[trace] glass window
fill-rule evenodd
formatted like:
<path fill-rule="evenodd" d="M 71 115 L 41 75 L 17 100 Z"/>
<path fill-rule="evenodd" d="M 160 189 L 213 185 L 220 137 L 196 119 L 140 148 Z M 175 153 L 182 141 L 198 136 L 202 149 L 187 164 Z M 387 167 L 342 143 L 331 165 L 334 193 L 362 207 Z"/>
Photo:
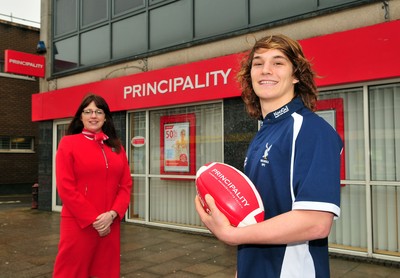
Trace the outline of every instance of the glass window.
<path fill-rule="evenodd" d="M 345 171 L 345 180 L 365 180 L 365 139 L 363 105 L 363 92 L 362 88 L 355 88 L 353 89 L 348 89 L 326 92 L 328 91 L 321 92 L 319 99 L 323 100 L 340 98 L 343 102 L 343 117 L 344 133 L 343 135 L 344 139 Z"/>
<path fill-rule="evenodd" d="M 1 136 L 0 139 L 0 151 L 9 151 L 13 152 L 24 151 L 34 151 L 34 138 L 30 136 Z"/>
<path fill-rule="evenodd" d="M 167 147 L 173 152 L 177 152 L 182 149 L 178 147 L 182 141 L 181 132 L 186 126 L 185 118 L 190 119 L 184 136 L 188 135 L 185 146 L 189 144 L 188 165 L 193 164 L 195 170 L 206 163 L 212 161 L 223 161 L 223 128 L 222 103 L 214 103 L 187 107 L 182 107 L 149 111 L 150 112 L 134 112 L 129 115 L 129 134 L 131 143 L 128 154 L 131 170 L 134 177 L 133 195 L 131 199 L 130 214 L 131 219 L 146 219 L 147 212 L 151 221 L 179 225 L 202 226 L 201 222 L 193 206 L 193 197 L 197 193 L 194 185 L 195 173 L 189 173 L 182 167 L 170 172 L 161 170 L 167 160 L 164 155 Z M 165 137 L 165 126 L 170 127 L 173 122 L 174 126 L 171 130 L 176 130 L 176 136 Z M 145 211 L 147 199 L 149 203 L 149 212 Z M 177 162 L 172 157 L 169 162 Z"/>
<path fill-rule="evenodd" d="M 169 0 L 148 0 L 149 2 L 149 4 L 154 4 L 167 1 Z"/>
<path fill-rule="evenodd" d="M 156 178 L 150 178 L 150 222 L 165 223 L 176 225 L 182 225 L 196 227 L 203 226 L 193 204 L 193 200 L 196 193 L 196 188 L 194 184 L 194 180 L 172 180 Z"/>
<path fill-rule="evenodd" d="M 113 39 L 112 40 L 113 47 L 112 48 L 112 58 L 121 58 L 141 53 L 147 50 L 148 46 L 147 33 L 147 25 L 146 16 L 144 13 L 117 22 L 113 24 L 112 35 Z"/>
<path fill-rule="evenodd" d="M 0 150 L 10 150 L 11 148 L 10 137 L 6 136 L 1 136 L 0 139 Z"/>
<path fill-rule="evenodd" d="M 316 0 L 305 0 L 301 1 L 291 0 L 274 1 L 270 0 L 252 0 L 246 1 L 236 0 L 114 0 L 52 0 L 54 9 L 52 15 L 54 27 L 54 45 L 67 38 L 79 36 L 90 28 L 102 27 L 106 25 L 113 33 L 103 33 L 104 37 L 108 40 L 108 44 L 99 44 L 95 41 L 97 49 L 93 53 L 93 57 L 85 57 L 84 51 L 93 51 L 94 48 L 80 49 L 91 42 L 79 43 L 76 52 L 76 57 L 83 57 L 83 64 L 78 64 L 72 59 L 74 64 L 55 66 L 52 73 L 58 73 L 83 66 L 101 64 L 122 58 L 126 58 L 149 54 L 154 51 L 158 53 L 168 51 L 167 47 L 183 48 L 195 44 L 208 37 L 225 36 L 236 31 L 243 32 L 250 32 L 258 30 L 260 25 L 265 24 L 277 25 L 281 20 L 297 20 L 305 17 L 312 17 L 329 12 L 329 9 L 338 6 L 344 7 L 365 4 L 364 1 L 339 0 L 331 1 L 320 1 L 320 8 Z M 103 51 L 108 53 L 106 58 L 97 56 Z M 69 59 L 58 59 L 52 57 L 56 60 L 69 62 Z M 121 22 L 117 23 L 115 17 L 121 17 Z M 323 11 L 317 11 L 323 7 Z M 128 18 L 132 18 L 131 22 Z"/>
<path fill-rule="evenodd" d="M 339 5 L 351 2 L 354 2 L 354 0 L 319 0 L 318 3 L 318 8 L 326 8 L 335 6 L 339 6 Z"/>
<path fill-rule="evenodd" d="M 129 119 L 129 132 L 130 148 L 128 148 L 128 157 L 131 173 L 135 175 L 133 179 L 133 184 L 131 202 L 129 209 L 129 217 L 132 219 L 137 219 L 144 220 L 146 215 L 146 178 L 141 175 L 146 175 L 146 147 L 148 144 L 148 138 L 146 138 L 146 112 L 142 111 L 140 112 L 135 112 L 130 114 Z"/>
<path fill-rule="evenodd" d="M 187 0 L 182 0 L 170 4 L 150 11 L 150 49 L 158 49 L 164 47 L 170 46 L 189 41 L 192 39 L 192 26 L 191 5 L 191 1 Z"/>
<path fill-rule="evenodd" d="M 128 11 L 143 7 L 144 7 L 145 3 L 143 2 L 146 0 L 114 0 L 114 9 L 113 14 L 116 15 L 120 14 L 125 13 Z"/>
<path fill-rule="evenodd" d="M 341 179 L 354 180 L 365 182 L 366 175 L 365 164 L 365 139 L 363 97 L 363 88 L 351 88 L 347 89 L 321 92 L 319 100 L 339 100 L 342 105 L 343 115 L 341 120 L 335 112 L 336 119 L 330 122 L 336 122 L 336 128 L 338 124 L 344 125 L 343 131 L 344 145 L 344 166 L 345 176 Z M 366 189 L 365 185 L 355 184 L 342 184 L 341 193 L 341 215 L 339 219 L 334 222 L 329 238 L 329 243 L 331 247 L 342 248 L 345 246 L 366 251 L 368 242 L 367 237 L 367 214 Z"/>
<path fill-rule="evenodd" d="M 389 84 L 387 85 L 373 86 L 369 88 L 369 97 L 371 152 L 371 179 L 383 181 L 400 181 L 400 157 L 400 84 Z"/>
<path fill-rule="evenodd" d="M 195 115 L 195 142 L 190 142 L 195 144 L 196 155 L 194 163 L 196 169 L 201 165 L 211 161 L 223 161 L 223 143 L 222 104 L 214 104 L 180 108 L 151 111 L 149 120 L 150 126 L 149 128 L 151 141 L 149 146 L 150 152 L 150 164 L 149 165 L 151 174 L 160 174 L 163 163 L 160 159 L 164 150 L 159 147 L 163 144 L 166 149 L 168 145 L 160 143 L 160 140 L 168 140 L 159 136 L 164 135 L 162 131 L 161 120 L 165 116 L 172 118 L 182 115 Z M 163 178 L 150 178 L 150 220 L 157 222 L 167 222 L 173 224 L 179 224 L 197 226 L 201 226 L 198 216 L 194 209 L 192 197 L 197 193 L 194 184 L 194 179 L 185 179 L 169 178 L 166 176 Z M 177 142 L 180 134 L 176 134 Z M 171 148 L 177 147 L 175 143 Z M 189 154 L 189 160 L 193 158 Z"/>
<path fill-rule="evenodd" d="M 374 252 L 382 254 L 394 254 L 394 252 L 400 252 L 400 233 L 399 229 L 400 225 L 400 186 L 381 185 L 383 186 L 373 186 L 372 191 L 372 207 L 373 229 L 373 238 Z"/>
<path fill-rule="evenodd" d="M 210 105 L 197 106 L 189 108 L 180 108 L 164 110 L 151 111 L 149 120 L 150 124 L 150 138 L 152 138 L 150 145 L 150 174 L 161 174 L 160 167 L 161 162 L 160 157 L 161 152 L 160 145 L 161 127 L 161 116 L 169 116 L 173 118 L 176 115 L 195 114 L 195 129 L 196 141 L 194 142 L 196 150 L 196 156 L 195 160 L 196 166 L 204 164 L 211 161 L 222 161 L 222 150 L 223 146 L 222 141 L 222 115 L 221 104 L 216 104 Z"/>
<path fill-rule="evenodd" d="M 195 0 L 194 16 L 195 24 L 195 37 L 204 37 L 212 35 L 219 34 L 229 31 L 235 30 L 247 25 L 246 1 L 238 0 L 221 0 L 217 1 L 213 0 Z"/>
<path fill-rule="evenodd" d="M 81 65 L 86 66 L 90 65 L 99 64 L 103 62 L 109 61 L 110 57 L 110 35 L 109 26 L 103 26 L 105 27 L 98 28 L 82 34 L 81 41 Z"/>
<path fill-rule="evenodd" d="M 131 219 L 141 220 L 145 220 L 146 214 L 146 200 L 149 198 L 146 198 L 146 178 L 142 177 L 134 177 L 133 180 L 133 185 L 131 193 L 131 204 L 130 202 L 128 217 Z"/>
<path fill-rule="evenodd" d="M 130 135 L 129 139 L 131 143 L 130 148 L 129 157 L 129 161 L 131 173 L 136 174 L 146 174 L 146 146 L 148 143 L 148 138 L 146 138 L 146 114 L 143 110 L 142 112 L 136 112 L 131 114 L 130 119 L 129 129 Z"/>
<path fill-rule="evenodd" d="M 54 72 L 60 72 L 69 70 L 78 67 L 78 38 L 76 35 L 75 37 L 71 37 L 67 39 L 59 41 L 54 44 L 54 61 L 53 65 L 54 69 Z"/>
<path fill-rule="evenodd" d="M 82 0 L 82 26 L 87 26 L 91 24 L 105 20 L 108 18 L 108 1 L 106 0 Z"/>
<path fill-rule="evenodd" d="M 371 210 L 372 232 L 372 248 L 375 254 L 396 255 L 400 252 L 400 186 L 394 183 L 399 181 L 400 172 L 398 168 L 400 156 L 400 117 L 400 83 L 363 87 L 368 89 L 368 113 L 367 117 L 370 133 L 365 135 L 364 127 L 365 117 L 363 96 L 367 98 L 367 93 L 362 93 L 362 88 L 358 88 L 327 92 L 321 94 L 321 99 L 343 98 L 345 136 L 344 148 L 346 160 L 346 180 L 358 180 L 358 184 L 344 184 L 341 189 L 341 216 L 333 225 L 329 239 L 330 247 L 349 248 L 359 251 L 368 252 L 369 243 L 368 239 L 367 212 Z M 366 147 L 368 135 L 369 135 L 370 157 L 366 157 Z M 371 177 L 366 175 L 366 162 L 369 159 Z M 371 199 L 367 197 L 369 185 L 371 189 Z M 393 184 L 384 184 L 388 181 Z M 371 179 L 374 183 L 369 184 Z"/>
<path fill-rule="evenodd" d="M 53 20 L 54 18 L 54 26 L 55 24 L 54 30 L 56 36 L 71 32 L 77 30 L 77 0 L 57 0 L 53 2 L 55 6 Z"/>
<path fill-rule="evenodd" d="M 250 22 L 252 25 L 265 23 L 283 19 L 294 16 L 303 14 L 311 11 L 316 9 L 316 0 L 304 0 L 300 1 L 296 0 L 285 0 L 275 1 L 271 0 L 267 1 L 263 0 L 250 0 Z"/>
<path fill-rule="evenodd" d="M 29 150 L 33 149 L 33 138 L 29 137 L 15 137 L 11 139 L 11 149 L 12 149 L 19 150 L 17 149 Z"/>
<path fill-rule="evenodd" d="M 350 247 L 359 251 L 367 251 L 368 240 L 367 235 L 367 209 L 366 186 L 357 184 L 344 184 L 341 188 L 341 216 L 335 221 L 333 223 L 329 237 L 329 243 L 330 247 L 339 248 L 346 246 L 346 250 Z"/>

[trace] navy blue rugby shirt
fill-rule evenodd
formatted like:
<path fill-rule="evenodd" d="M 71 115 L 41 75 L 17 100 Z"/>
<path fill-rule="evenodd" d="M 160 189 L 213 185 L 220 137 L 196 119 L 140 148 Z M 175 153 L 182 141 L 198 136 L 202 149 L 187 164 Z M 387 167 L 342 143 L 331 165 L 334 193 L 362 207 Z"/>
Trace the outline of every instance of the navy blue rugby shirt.
<path fill-rule="evenodd" d="M 334 129 L 323 119 L 305 107 L 300 98 L 295 98 L 289 103 L 266 116 L 259 131 L 253 139 L 248 149 L 244 165 L 244 172 L 254 183 L 262 198 L 265 210 L 265 220 L 292 210 L 314 210 L 331 212 L 338 218 L 340 214 L 340 156 L 343 145 L 342 140 Z M 242 245 L 238 247 L 238 277 L 292 277 L 329 277 L 328 239 L 323 239 L 284 245 Z"/>

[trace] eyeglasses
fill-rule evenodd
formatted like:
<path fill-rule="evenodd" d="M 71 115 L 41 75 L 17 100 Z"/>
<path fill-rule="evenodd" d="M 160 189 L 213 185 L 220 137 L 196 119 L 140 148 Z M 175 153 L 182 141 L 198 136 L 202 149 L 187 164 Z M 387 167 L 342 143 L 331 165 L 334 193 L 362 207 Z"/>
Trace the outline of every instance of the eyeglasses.
<path fill-rule="evenodd" d="M 95 110 L 89 109 L 85 109 L 87 110 L 83 110 L 82 113 L 82 114 L 86 116 L 91 116 L 94 112 L 97 116 L 101 116 L 105 114 L 103 110 L 99 109 Z"/>

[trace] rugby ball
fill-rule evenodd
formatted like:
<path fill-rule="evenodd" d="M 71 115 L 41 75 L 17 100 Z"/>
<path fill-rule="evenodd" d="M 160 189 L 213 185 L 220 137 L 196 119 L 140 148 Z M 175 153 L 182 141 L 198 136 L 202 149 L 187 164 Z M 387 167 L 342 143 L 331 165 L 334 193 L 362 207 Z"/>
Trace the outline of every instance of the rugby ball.
<path fill-rule="evenodd" d="M 209 214 L 210 210 L 205 201 L 206 194 L 210 194 L 214 199 L 217 207 L 229 220 L 232 226 L 241 227 L 257 223 L 264 220 L 264 207 L 260 196 L 257 190 L 251 180 L 239 170 L 234 167 L 224 163 L 216 162 L 212 162 L 200 167 L 197 172 L 195 181 L 197 192 L 204 210 Z"/>

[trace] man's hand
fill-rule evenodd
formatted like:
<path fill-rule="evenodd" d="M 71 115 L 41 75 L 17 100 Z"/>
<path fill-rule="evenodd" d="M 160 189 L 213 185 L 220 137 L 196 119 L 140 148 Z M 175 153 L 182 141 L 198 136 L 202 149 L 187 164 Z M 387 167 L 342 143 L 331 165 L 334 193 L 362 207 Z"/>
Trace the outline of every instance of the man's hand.
<path fill-rule="evenodd" d="M 210 210 L 210 213 L 205 212 L 200 202 L 200 198 L 196 195 L 195 200 L 196 210 L 199 215 L 201 220 L 208 229 L 220 240 L 226 243 L 232 245 L 236 245 L 230 241 L 230 237 L 232 233 L 235 228 L 230 223 L 227 217 L 218 209 L 212 196 L 208 194 L 205 196 L 205 200 Z"/>

